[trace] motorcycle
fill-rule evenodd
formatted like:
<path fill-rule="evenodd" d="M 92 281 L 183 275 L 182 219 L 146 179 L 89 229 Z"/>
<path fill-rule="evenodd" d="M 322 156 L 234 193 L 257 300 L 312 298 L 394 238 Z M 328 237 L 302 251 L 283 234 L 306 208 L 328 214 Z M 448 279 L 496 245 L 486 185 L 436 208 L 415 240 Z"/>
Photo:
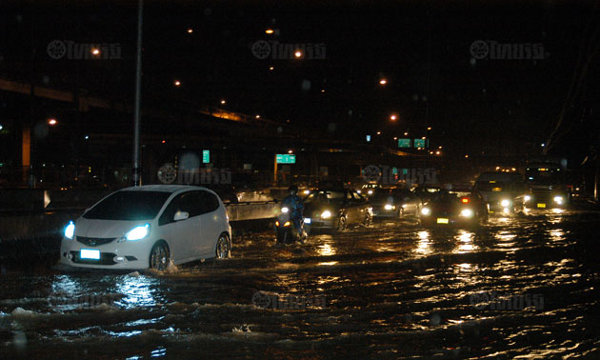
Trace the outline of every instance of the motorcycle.
<path fill-rule="evenodd" d="M 301 218 L 299 230 L 297 229 L 294 223 L 291 218 L 290 210 L 287 206 L 283 206 L 275 222 L 275 227 L 277 243 L 282 244 L 290 244 L 296 242 L 304 243 L 307 236 L 304 230 L 304 222 Z"/>

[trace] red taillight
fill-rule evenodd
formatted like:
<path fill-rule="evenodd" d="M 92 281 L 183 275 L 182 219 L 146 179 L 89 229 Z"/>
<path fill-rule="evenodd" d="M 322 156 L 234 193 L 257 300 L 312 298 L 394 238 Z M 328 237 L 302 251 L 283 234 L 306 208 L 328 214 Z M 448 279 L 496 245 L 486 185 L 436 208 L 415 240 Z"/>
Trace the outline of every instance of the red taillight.
<path fill-rule="evenodd" d="M 461 202 L 464 204 L 468 204 L 470 201 L 471 200 L 467 197 L 463 197 L 462 199 L 461 197 Z"/>

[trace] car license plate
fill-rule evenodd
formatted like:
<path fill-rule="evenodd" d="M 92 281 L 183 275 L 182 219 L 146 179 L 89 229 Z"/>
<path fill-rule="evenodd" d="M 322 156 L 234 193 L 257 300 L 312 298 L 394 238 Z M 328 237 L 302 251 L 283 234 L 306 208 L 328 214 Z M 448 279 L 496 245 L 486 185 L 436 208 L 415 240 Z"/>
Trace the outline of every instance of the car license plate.
<path fill-rule="evenodd" d="M 546 204 L 544 203 L 537 203 L 537 208 L 546 208 Z"/>
<path fill-rule="evenodd" d="M 311 218 L 304 218 L 304 223 L 307 224 L 311 224 L 312 221 Z"/>
<path fill-rule="evenodd" d="M 447 224 L 449 223 L 449 219 L 447 218 L 437 218 L 437 223 L 440 224 Z"/>
<path fill-rule="evenodd" d="M 81 249 L 80 252 L 80 258 L 83 259 L 100 260 L 100 250 L 92 249 Z"/>

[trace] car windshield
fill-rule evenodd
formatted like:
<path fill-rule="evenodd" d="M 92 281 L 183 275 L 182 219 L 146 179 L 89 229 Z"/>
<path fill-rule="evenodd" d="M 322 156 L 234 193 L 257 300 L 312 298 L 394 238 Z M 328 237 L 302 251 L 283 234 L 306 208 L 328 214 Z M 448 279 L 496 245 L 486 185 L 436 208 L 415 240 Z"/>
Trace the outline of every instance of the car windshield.
<path fill-rule="evenodd" d="M 518 188 L 518 184 L 513 182 L 497 181 L 478 181 L 476 184 L 476 188 L 478 191 L 491 192 L 510 191 Z"/>
<path fill-rule="evenodd" d="M 305 203 L 321 202 L 325 202 L 340 201 L 344 198 L 344 193 L 341 191 L 317 191 L 312 193 L 306 198 Z"/>
<path fill-rule="evenodd" d="M 83 217 L 87 219 L 114 220 L 126 220 L 130 221 L 141 220 L 150 220 L 156 216 L 171 193 L 154 191 L 120 191 L 110 195 L 84 214 Z"/>
<path fill-rule="evenodd" d="M 555 185 L 564 183 L 564 179 L 563 173 L 561 173 L 559 169 L 553 169 L 543 168 L 541 169 L 536 169 L 527 171 L 526 175 L 529 183 L 533 185 Z"/>

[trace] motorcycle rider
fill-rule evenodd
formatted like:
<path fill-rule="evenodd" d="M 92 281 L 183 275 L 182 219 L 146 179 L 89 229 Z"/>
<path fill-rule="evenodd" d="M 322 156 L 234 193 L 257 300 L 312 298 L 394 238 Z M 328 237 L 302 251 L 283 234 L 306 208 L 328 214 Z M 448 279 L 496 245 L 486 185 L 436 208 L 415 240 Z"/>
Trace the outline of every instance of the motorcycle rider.
<path fill-rule="evenodd" d="M 298 187 L 296 185 L 292 185 L 288 188 L 289 194 L 283 201 L 281 205 L 288 207 L 290 214 L 290 218 L 292 221 L 296 230 L 301 238 L 305 237 L 304 230 L 302 226 L 303 214 L 303 203 L 301 198 L 297 195 L 298 191 Z"/>

